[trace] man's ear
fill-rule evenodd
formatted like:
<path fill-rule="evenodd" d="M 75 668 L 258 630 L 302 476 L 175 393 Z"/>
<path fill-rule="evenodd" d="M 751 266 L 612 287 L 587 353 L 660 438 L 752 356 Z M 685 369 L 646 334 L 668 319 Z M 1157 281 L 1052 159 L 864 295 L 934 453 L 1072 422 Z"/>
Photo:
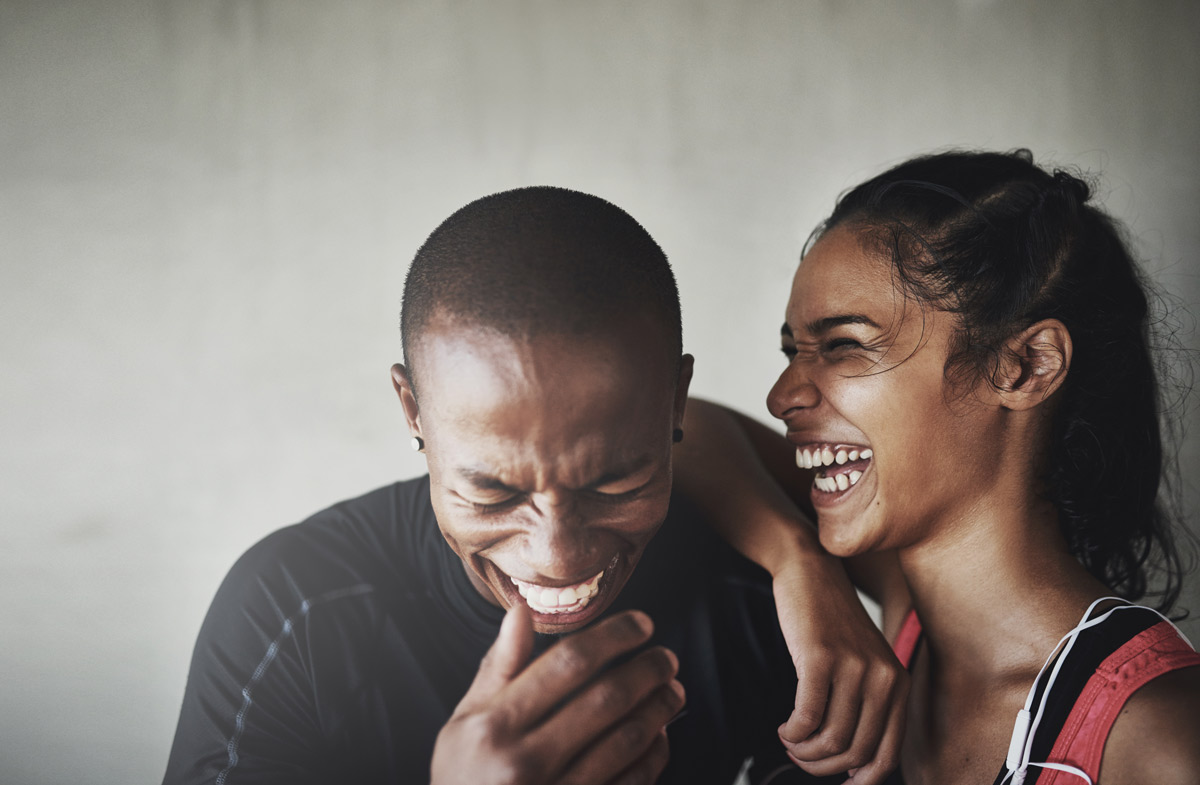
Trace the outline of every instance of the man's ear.
<path fill-rule="evenodd" d="M 677 430 L 681 429 L 688 397 L 688 393 L 694 370 L 694 359 L 692 355 L 686 353 L 681 356 L 679 366 L 679 374 L 677 379 L 674 402 L 674 411 L 673 428 Z"/>
<path fill-rule="evenodd" d="M 1066 326 L 1058 319 L 1046 319 L 1035 323 L 1006 341 L 995 382 L 1003 407 L 1013 410 L 1023 410 L 1035 407 L 1048 398 L 1062 386 L 1068 374 L 1072 356 L 1072 340 Z"/>
<path fill-rule="evenodd" d="M 391 375 L 394 388 L 400 400 L 411 435 L 415 437 L 421 437 L 419 411 L 409 371 L 402 364 L 396 363 L 391 368 Z"/>

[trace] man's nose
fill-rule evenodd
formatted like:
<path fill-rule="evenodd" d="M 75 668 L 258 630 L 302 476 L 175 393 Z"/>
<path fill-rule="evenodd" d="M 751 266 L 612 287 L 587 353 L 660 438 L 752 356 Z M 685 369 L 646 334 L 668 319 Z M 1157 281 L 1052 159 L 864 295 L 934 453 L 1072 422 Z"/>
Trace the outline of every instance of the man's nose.
<path fill-rule="evenodd" d="M 566 581 L 591 577 L 580 573 L 595 567 L 601 558 L 595 532 L 589 527 L 576 502 L 568 498 L 533 498 L 533 514 L 530 529 L 526 539 L 526 551 L 524 559 L 529 567 L 538 572 L 542 578 Z"/>
<path fill-rule="evenodd" d="M 811 366 L 798 358 L 790 362 L 769 392 L 767 398 L 767 408 L 773 416 L 784 421 L 800 411 L 815 408 L 821 401 L 821 394 L 811 375 Z"/>

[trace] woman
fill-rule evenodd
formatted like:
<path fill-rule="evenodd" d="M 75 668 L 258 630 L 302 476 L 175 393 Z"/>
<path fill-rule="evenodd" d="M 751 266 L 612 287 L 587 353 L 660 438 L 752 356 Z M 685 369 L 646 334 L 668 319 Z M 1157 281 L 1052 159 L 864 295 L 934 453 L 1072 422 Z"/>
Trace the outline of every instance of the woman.
<path fill-rule="evenodd" d="M 1181 571 L 1161 497 L 1163 463 L 1155 366 L 1147 341 L 1148 303 L 1140 275 L 1112 220 L 1091 203 L 1088 185 L 1066 172 L 1047 173 L 1020 150 L 1012 154 L 953 152 L 910 160 L 846 193 L 810 243 L 795 276 L 781 338 L 788 364 L 767 398 L 771 414 L 785 423 L 797 464 L 814 472 L 808 493 L 824 547 L 843 558 L 878 554 L 864 584 L 880 601 L 897 653 L 911 674 L 911 689 L 896 778 L 908 783 L 1195 782 L 1200 755 L 1200 659 L 1165 618 L 1126 602 L 1146 596 L 1156 563 L 1165 577 L 1157 608 L 1164 611 L 1177 598 Z M 789 540 L 777 516 L 754 516 L 727 535 L 760 563 L 779 563 Z M 714 412 L 694 406 L 688 436 L 713 443 Z M 815 756 L 804 740 L 780 731 L 799 763 Z"/>

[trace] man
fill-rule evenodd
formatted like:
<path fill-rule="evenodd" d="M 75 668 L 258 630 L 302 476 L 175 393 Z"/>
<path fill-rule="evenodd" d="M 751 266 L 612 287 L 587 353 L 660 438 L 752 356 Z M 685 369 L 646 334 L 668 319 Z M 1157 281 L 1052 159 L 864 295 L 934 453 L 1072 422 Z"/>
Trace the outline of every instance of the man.
<path fill-rule="evenodd" d="M 239 560 L 217 594 L 197 643 L 165 783 L 482 783 L 698 782 L 731 782 L 750 758 L 753 782 L 782 767 L 796 776 L 775 731 L 792 710 L 796 669 L 778 628 L 768 578 L 712 535 L 697 511 L 672 494 L 672 444 L 679 442 L 693 358 L 682 353 L 678 296 L 670 269 L 659 247 L 631 217 L 602 199 L 561 189 L 533 187 L 486 197 L 458 211 L 435 230 L 415 257 L 403 295 L 402 332 L 406 364 L 392 370 L 414 446 L 426 454 L 430 474 L 340 504 L 265 539 Z"/>

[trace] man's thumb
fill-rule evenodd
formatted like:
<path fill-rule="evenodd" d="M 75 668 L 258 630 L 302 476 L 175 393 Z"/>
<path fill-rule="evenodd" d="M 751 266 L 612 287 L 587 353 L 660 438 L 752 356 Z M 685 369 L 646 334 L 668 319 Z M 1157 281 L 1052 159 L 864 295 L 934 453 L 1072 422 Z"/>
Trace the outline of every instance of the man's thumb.
<path fill-rule="evenodd" d="M 458 707 L 460 711 L 489 700 L 495 695 L 524 669 L 532 653 L 534 640 L 530 610 L 522 603 L 517 603 L 508 610 L 503 620 L 495 641 L 483 658 L 474 681 Z"/>

